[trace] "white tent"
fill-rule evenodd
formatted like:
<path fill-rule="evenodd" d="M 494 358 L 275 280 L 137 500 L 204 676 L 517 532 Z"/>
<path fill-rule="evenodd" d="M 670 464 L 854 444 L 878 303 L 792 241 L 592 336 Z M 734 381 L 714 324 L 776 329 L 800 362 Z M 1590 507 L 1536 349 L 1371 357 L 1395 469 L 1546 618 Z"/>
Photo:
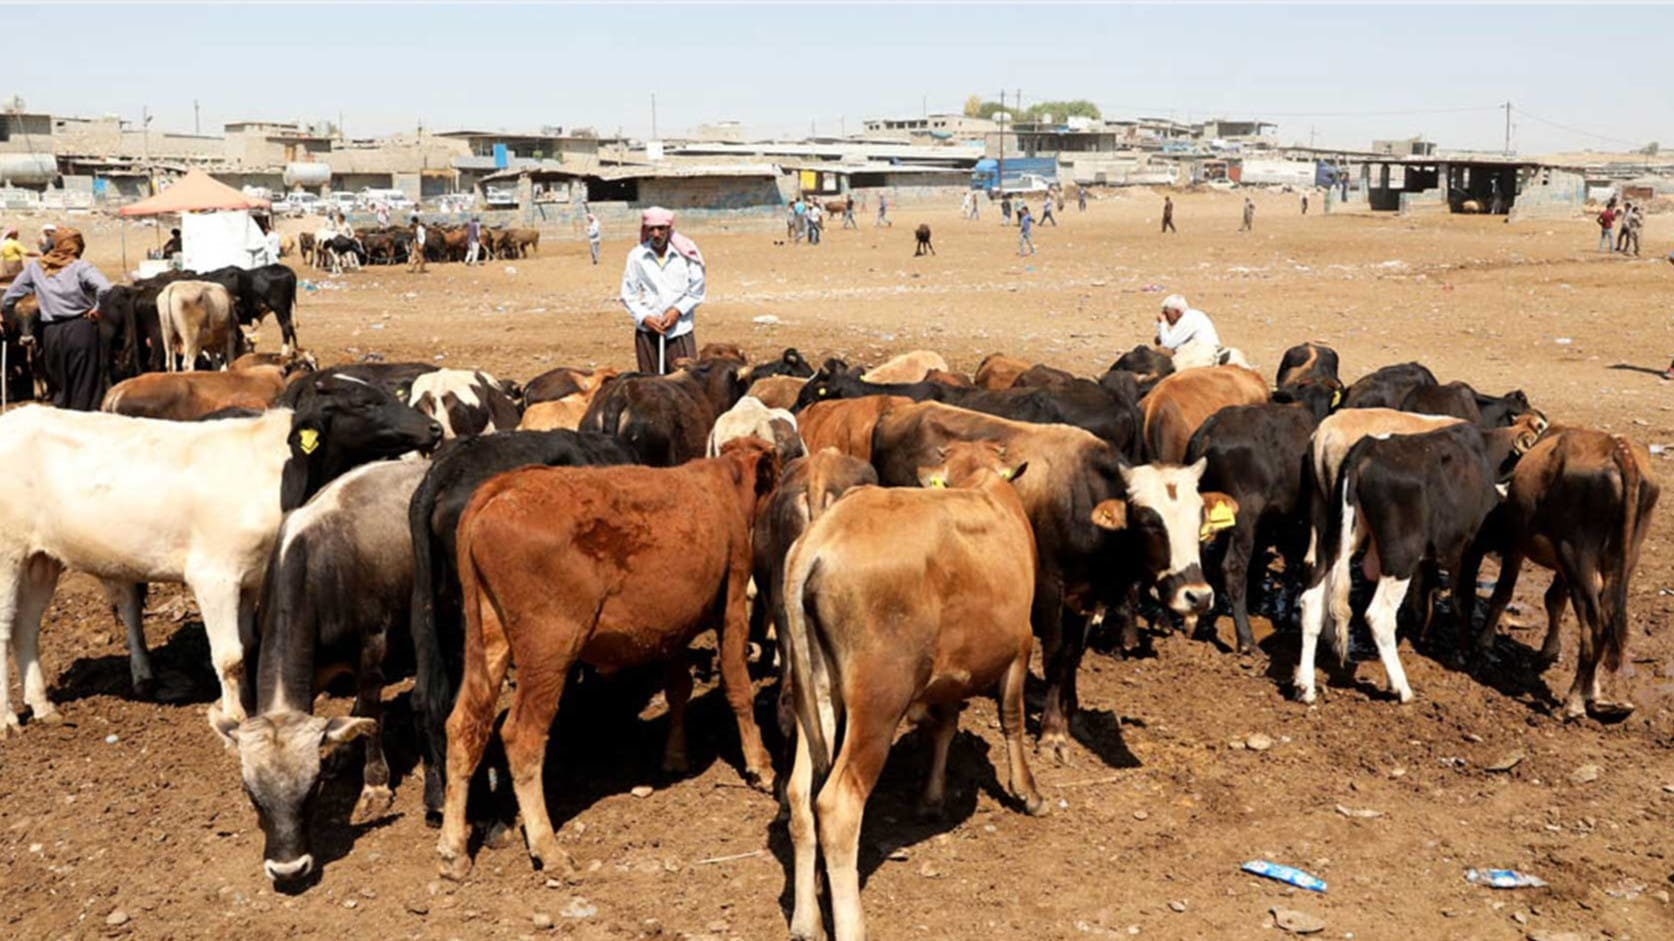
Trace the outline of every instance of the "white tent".
<path fill-rule="evenodd" d="M 268 200 L 249 196 L 214 179 L 202 170 L 194 168 L 163 192 L 118 210 L 122 216 L 180 214 L 184 267 L 197 271 L 209 271 L 230 265 L 248 269 L 274 262 L 263 234 L 251 218 L 250 210 L 268 208 Z"/>

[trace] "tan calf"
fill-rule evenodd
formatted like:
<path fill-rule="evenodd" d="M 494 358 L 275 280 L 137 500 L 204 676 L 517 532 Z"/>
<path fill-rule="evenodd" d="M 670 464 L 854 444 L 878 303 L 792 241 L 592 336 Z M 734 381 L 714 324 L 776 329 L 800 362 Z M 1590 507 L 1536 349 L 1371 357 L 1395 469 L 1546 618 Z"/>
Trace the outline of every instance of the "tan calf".
<path fill-rule="evenodd" d="M 928 373 L 933 370 L 949 371 L 949 366 L 942 354 L 925 350 L 916 350 L 896 356 L 863 374 L 861 378 L 866 382 L 879 383 L 909 383 L 923 381 Z"/>
<path fill-rule="evenodd" d="M 1267 401 L 1269 396 L 1265 380 L 1255 371 L 1239 366 L 1213 366 L 1181 370 L 1159 381 L 1142 402 L 1144 422 L 1144 439 L 1149 460 L 1183 464 L 1191 436 L 1208 417 L 1224 406 L 1254 404 Z"/>
<path fill-rule="evenodd" d="M 871 461 L 873 430 L 879 418 L 892 408 L 912 404 L 912 399 L 900 396 L 863 396 L 858 398 L 819 402 L 804 409 L 798 414 L 798 427 L 808 453 L 813 453 L 828 447 L 865 461 Z"/>
<path fill-rule="evenodd" d="M 944 796 L 947 755 L 963 699 L 998 686 L 1011 789 L 1027 813 L 1040 814 L 1046 809 L 1028 767 L 1023 744 L 1024 688 L 1033 640 L 1029 620 L 1033 594 L 1034 538 L 1022 504 L 996 464 L 1001 450 L 992 444 L 950 446 L 946 466 L 921 475 L 938 489 L 855 488 L 831 506 L 794 545 L 786 565 L 785 607 L 797 721 L 796 753 L 786 792 L 794 852 L 794 899 L 791 938 L 823 938 L 816 886 L 816 844 L 825 857 L 837 941 L 862 941 L 866 935 L 860 899 L 857 854 L 864 806 L 887 758 L 896 728 L 911 712 L 924 711 L 932 729 L 932 758 L 920 810 L 939 815 Z M 844 731 L 834 762 L 830 750 L 840 720 Z M 950 481 L 960 489 L 939 489 Z"/>

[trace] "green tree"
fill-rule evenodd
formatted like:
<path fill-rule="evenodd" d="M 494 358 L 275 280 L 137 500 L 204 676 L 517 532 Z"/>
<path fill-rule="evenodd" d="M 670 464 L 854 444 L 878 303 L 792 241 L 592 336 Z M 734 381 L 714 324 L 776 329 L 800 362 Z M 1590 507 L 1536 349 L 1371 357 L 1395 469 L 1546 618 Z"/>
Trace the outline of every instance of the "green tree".
<path fill-rule="evenodd" d="M 1641 149 L 1641 153 L 1647 156 L 1657 156 L 1661 147 L 1658 142 L 1652 141 Z"/>
<path fill-rule="evenodd" d="M 980 95 L 972 94 L 965 101 L 963 110 L 963 114 L 968 117 L 976 117 L 981 116 L 984 103 Z"/>
<path fill-rule="evenodd" d="M 1084 117 L 1095 120 L 1101 119 L 1102 115 L 1097 105 L 1087 99 L 1074 99 L 1076 100 L 1042 102 L 1031 105 L 1023 114 L 1026 118 L 1034 120 L 1043 115 L 1051 115 L 1054 121 L 1061 121 L 1069 117 Z"/>

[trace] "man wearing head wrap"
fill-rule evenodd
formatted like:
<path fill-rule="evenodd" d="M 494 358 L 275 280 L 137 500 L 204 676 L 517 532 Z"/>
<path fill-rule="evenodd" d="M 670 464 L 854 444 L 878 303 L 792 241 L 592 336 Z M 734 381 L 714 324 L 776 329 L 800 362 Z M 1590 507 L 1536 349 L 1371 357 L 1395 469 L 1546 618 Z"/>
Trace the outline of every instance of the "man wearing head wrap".
<path fill-rule="evenodd" d="M 1166 297 L 1157 318 L 1157 344 L 1171 352 L 1176 370 L 1215 364 L 1220 353 L 1220 342 L 1216 328 L 1204 312 L 1190 307 L 1183 296 L 1176 294 Z"/>
<path fill-rule="evenodd" d="M 0 298 L 0 309 L 9 312 L 24 295 L 34 293 L 38 302 L 45 367 L 56 384 L 55 406 L 85 411 L 98 410 L 106 385 L 106 357 L 98 322 L 98 309 L 111 289 L 111 284 L 95 267 L 80 257 L 86 247 L 79 231 L 59 227 L 52 250 L 29 264 Z"/>
<path fill-rule="evenodd" d="M 640 243 L 629 251 L 619 296 L 635 322 L 635 355 L 640 373 L 666 372 L 679 357 L 695 358 L 694 311 L 705 299 L 705 262 L 696 245 L 688 237 L 674 232 L 674 213 L 657 206 L 642 212 Z"/>
<path fill-rule="evenodd" d="M 55 244 L 57 227 L 54 223 L 47 223 L 42 226 L 41 235 L 38 243 L 39 253 L 44 254 L 51 252 Z"/>

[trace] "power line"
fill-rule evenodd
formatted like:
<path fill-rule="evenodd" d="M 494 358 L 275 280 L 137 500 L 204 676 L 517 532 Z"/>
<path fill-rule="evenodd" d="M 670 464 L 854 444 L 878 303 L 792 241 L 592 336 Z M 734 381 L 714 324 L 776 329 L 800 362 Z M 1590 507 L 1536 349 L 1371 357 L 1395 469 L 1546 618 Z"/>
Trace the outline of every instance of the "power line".
<path fill-rule="evenodd" d="M 1405 109 L 1397 110 L 1278 112 L 1258 110 L 1263 117 L 1376 117 L 1481 112 L 1500 110 L 1504 105 L 1496 104 L 1480 106 L 1427 109 Z M 1233 113 L 1227 109 L 1203 109 L 1199 108 L 1185 109 L 1169 106 L 1114 105 L 1100 110 L 1146 112 L 1176 112 L 1184 110 L 1207 114 L 1212 113 Z"/>
<path fill-rule="evenodd" d="M 1518 113 L 1525 117 L 1561 130 L 1587 137 L 1637 148 L 1642 143 L 1604 135 L 1565 125 L 1542 118 L 1521 108 L 1513 108 Z"/>

